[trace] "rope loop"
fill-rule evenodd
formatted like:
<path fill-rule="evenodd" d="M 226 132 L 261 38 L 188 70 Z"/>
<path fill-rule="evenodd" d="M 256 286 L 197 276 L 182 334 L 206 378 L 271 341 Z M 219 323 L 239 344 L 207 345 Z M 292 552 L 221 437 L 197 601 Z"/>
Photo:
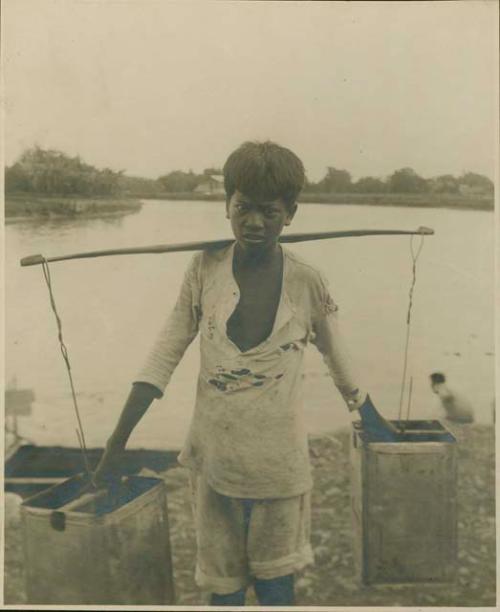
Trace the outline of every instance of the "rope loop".
<path fill-rule="evenodd" d="M 403 369 L 399 407 L 399 412 L 398 419 L 401 420 L 402 416 L 404 394 L 406 381 L 410 341 L 411 321 L 411 317 L 413 305 L 413 298 L 414 290 L 417 278 L 417 261 L 422 251 L 425 239 L 423 232 L 420 236 L 420 241 L 416 251 L 414 247 L 414 235 L 411 235 L 410 240 L 410 251 L 412 262 L 412 274 L 411 283 L 409 291 L 409 297 L 406 321 L 406 335 L 404 357 Z M 409 400 L 407 415 L 407 420 L 409 419 L 410 403 L 411 397 Z"/>
<path fill-rule="evenodd" d="M 53 293 L 52 284 L 49 266 L 47 261 L 43 256 L 42 267 L 45 281 L 49 292 L 50 304 L 56 320 L 59 344 L 61 353 L 65 363 L 70 384 L 73 404 L 77 420 L 78 427 L 76 430 L 79 445 L 82 452 L 85 468 L 92 486 L 96 487 L 90 467 L 84 433 L 76 396 L 68 350 L 64 342 L 62 330 L 62 322 L 57 310 Z"/>

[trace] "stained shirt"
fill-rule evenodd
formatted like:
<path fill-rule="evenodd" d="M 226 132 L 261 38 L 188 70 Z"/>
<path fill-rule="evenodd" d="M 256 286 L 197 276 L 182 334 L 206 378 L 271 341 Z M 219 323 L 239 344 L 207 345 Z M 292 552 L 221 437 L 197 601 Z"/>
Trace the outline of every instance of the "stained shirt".
<path fill-rule="evenodd" d="M 194 412 L 185 445 L 178 458 L 181 464 L 204 473 L 210 485 L 221 494 L 236 497 L 261 499 L 294 496 L 306 492 L 312 486 L 306 429 L 302 407 L 302 389 L 304 350 L 311 341 L 321 353 L 335 384 L 351 410 L 359 408 L 365 396 L 354 379 L 338 326 L 338 308 L 331 297 L 325 280 L 317 270 L 283 247 L 283 283 L 273 328 L 267 339 L 249 350 L 242 351 L 228 338 L 226 324 L 241 298 L 233 272 L 234 244 L 221 250 L 206 251 L 195 254 L 186 272 L 177 301 L 136 379 L 153 385 L 163 392 L 188 345 L 200 332 L 200 366 Z"/>

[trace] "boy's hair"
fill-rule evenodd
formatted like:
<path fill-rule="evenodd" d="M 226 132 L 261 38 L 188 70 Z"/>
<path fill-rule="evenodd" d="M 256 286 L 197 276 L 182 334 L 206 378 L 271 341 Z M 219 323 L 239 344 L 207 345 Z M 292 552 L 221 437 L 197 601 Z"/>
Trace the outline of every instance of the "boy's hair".
<path fill-rule="evenodd" d="M 230 154 L 223 168 L 225 192 L 228 203 L 236 190 L 249 196 L 271 200 L 282 198 L 289 209 L 293 206 L 305 182 L 305 171 L 301 160 L 290 150 L 270 141 L 262 142 L 249 142 L 244 143 Z"/>
<path fill-rule="evenodd" d="M 443 374 L 439 372 L 435 372 L 430 375 L 431 383 L 434 384 L 441 384 L 445 382 L 446 380 L 444 374 Z"/>

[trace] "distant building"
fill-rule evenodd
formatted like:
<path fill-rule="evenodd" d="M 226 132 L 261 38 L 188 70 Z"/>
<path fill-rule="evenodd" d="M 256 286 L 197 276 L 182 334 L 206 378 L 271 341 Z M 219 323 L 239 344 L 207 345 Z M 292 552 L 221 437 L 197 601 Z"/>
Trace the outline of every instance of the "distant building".
<path fill-rule="evenodd" d="M 225 193 L 224 188 L 224 179 L 223 175 L 217 175 L 208 175 L 204 177 L 202 182 L 196 187 L 194 191 L 205 195 L 221 195 Z"/>

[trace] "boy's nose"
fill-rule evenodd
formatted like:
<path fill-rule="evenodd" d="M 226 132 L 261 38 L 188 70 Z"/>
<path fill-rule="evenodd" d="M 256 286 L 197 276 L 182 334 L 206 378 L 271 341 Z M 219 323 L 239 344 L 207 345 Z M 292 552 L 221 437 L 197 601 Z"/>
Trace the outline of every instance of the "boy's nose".
<path fill-rule="evenodd" d="M 247 217 L 247 221 L 246 224 L 249 229 L 259 229 L 264 227 L 263 218 L 261 213 L 256 211 L 254 211 Z"/>

